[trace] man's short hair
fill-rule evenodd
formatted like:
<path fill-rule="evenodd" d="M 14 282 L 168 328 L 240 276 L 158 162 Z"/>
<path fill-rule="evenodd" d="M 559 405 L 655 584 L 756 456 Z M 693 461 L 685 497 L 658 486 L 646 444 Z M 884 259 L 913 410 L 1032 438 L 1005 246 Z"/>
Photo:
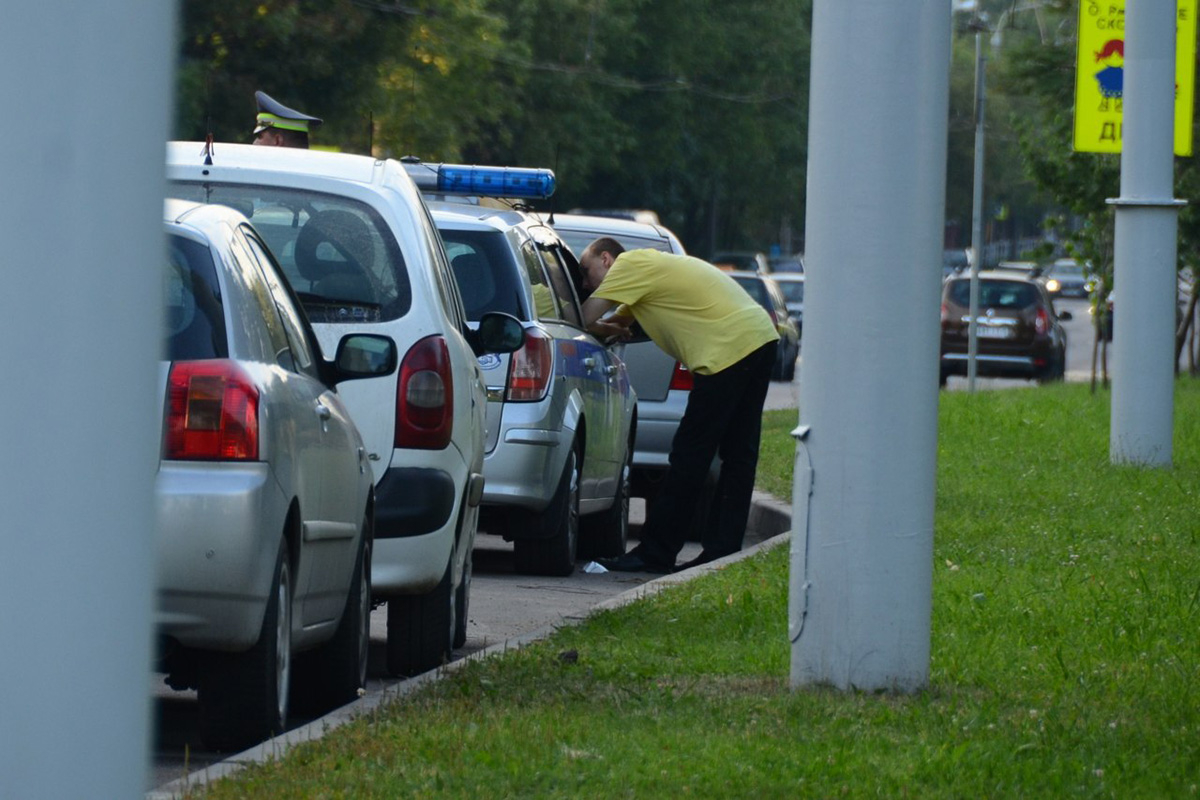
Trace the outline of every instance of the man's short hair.
<path fill-rule="evenodd" d="M 598 255 L 603 252 L 609 253 L 614 259 L 623 253 L 626 249 L 615 238 L 605 236 L 594 240 L 587 248 L 592 252 Z"/>

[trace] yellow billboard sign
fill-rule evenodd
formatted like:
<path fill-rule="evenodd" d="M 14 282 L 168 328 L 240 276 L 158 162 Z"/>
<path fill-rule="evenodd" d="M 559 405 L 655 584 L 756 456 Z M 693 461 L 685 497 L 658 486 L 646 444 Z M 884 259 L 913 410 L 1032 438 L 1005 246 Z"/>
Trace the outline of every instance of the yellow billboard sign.
<path fill-rule="evenodd" d="M 1077 152 L 1121 153 L 1124 51 L 1125 0 L 1079 0 L 1075 101 L 1074 148 Z M 1196 0 L 1178 0 L 1176 34 L 1176 83 L 1174 129 L 1174 151 L 1177 156 L 1192 155 L 1192 133 L 1196 40 Z"/>

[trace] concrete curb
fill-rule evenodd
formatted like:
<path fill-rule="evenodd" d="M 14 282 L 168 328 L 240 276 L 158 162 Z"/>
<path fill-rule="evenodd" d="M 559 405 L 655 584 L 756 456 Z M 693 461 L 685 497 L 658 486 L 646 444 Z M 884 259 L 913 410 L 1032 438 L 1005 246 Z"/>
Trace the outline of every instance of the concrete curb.
<path fill-rule="evenodd" d="M 508 639 L 426 673 L 366 693 L 359 699 L 316 720 L 226 759 L 147 792 L 145 800 L 182 800 L 186 794 L 249 766 L 280 758 L 293 746 L 320 739 L 329 732 L 459 670 L 472 662 L 505 654 L 546 638 L 562 628 L 579 624 L 597 612 L 623 607 L 668 588 L 718 570 L 787 541 L 791 523 L 791 506 L 765 493 L 755 492 L 747 525 L 746 540 L 748 546 L 739 552 L 684 571 L 658 577 L 599 603 L 585 613 L 561 617 L 559 621 L 522 635 Z"/>

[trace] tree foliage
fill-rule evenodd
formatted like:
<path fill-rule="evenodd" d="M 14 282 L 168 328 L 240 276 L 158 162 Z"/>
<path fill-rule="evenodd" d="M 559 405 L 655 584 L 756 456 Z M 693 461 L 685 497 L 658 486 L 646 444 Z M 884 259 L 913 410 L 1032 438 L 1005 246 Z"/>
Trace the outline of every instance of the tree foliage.
<path fill-rule="evenodd" d="M 802 242 L 811 0 L 749 0 L 739 4 L 695 0 L 183 0 L 176 137 L 248 141 L 255 111 L 253 94 L 256 89 L 325 120 L 313 143 L 354 152 L 555 168 L 560 181 L 555 206 L 653 208 L 699 253 L 718 247 L 769 247 L 788 229 Z"/>

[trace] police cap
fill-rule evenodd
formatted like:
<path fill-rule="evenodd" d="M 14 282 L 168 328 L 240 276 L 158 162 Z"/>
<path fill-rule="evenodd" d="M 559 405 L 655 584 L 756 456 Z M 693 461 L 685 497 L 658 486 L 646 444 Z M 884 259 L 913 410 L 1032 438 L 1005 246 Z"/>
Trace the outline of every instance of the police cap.
<path fill-rule="evenodd" d="M 271 128 L 307 133 L 321 124 L 322 120 L 316 117 L 304 114 L 281 104 L 262 91 L 256 91 L 255 95 L 258 109 L 254 135 Z"/>

